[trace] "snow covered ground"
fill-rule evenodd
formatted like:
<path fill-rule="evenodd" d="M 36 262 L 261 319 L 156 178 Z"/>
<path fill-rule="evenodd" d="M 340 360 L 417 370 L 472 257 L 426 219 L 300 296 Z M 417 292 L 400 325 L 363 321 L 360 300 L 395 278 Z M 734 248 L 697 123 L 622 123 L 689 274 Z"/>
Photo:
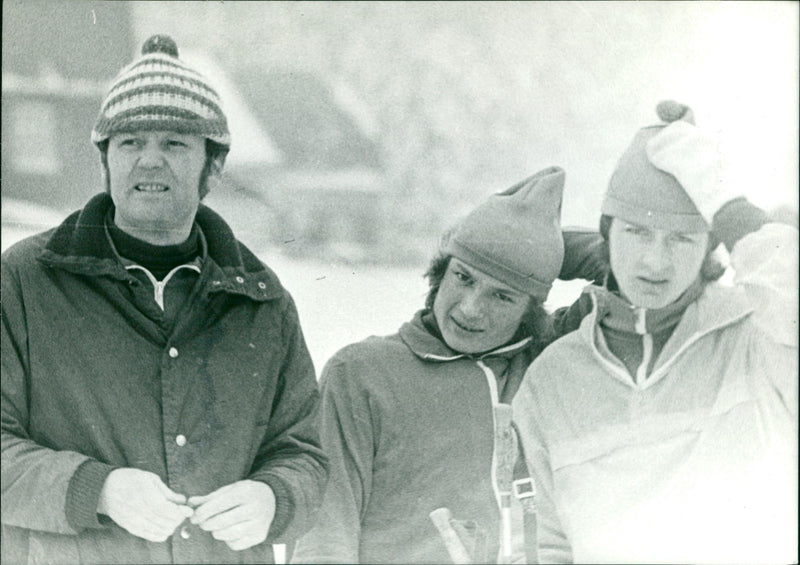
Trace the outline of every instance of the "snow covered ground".
<path fill-rule="evenodd" d="M 296 301 L 305 337 L 318 374 L 327 360 L 341 347 L 372 335 L 385 335 L 393 333 L 424 304 L 428 289 L 427 280 L 422 277 L 426 267 L 351 266 L 333 263 L 298 261 L 274 253 L 262 252 L 260 256 L 277 274 Z M 567 283 L 557 282 L 547 303 L 548 308 L 569 304 L 578 296 L 586 281 L 574 281 Z"/>

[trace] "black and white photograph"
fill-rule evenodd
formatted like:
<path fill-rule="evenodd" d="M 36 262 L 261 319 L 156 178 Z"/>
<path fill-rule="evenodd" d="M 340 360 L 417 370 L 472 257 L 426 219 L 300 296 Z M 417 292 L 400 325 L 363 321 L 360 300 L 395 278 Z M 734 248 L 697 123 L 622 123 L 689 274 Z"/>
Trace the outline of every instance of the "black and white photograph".
<path fill-rule="evenodd" d="M 800 305 L 800 3 L 793 1 L 255 1 L 7 0 L 2 3 L 1 341 L 0 564 L 370 563 L 503 564 L 564 563 L 784 564 L 798 563 L 798 312 Z"/>

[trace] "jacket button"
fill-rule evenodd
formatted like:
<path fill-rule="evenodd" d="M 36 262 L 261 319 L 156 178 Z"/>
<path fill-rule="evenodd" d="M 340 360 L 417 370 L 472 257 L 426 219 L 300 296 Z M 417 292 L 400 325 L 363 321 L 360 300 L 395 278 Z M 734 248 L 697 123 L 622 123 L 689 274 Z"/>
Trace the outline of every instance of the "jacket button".
<path fill-rule="evenodd" d="M 234 279 L 239 283 L 244 283 L 244 278 L 240 276 L 238 276 Z"/>
<path fill-rule="evenodd" d="M 180 533 L 180 537 L 184 539 L 188 539 L 191 537 L 191 533 L 188 528 L 189 527 L 185 526 L 181 528 Z"/>
<path fill-rule="evenodd" d="M 182 434 L 180 434 L 176 436 L 175 441 L 178 446 L 181 447 L 185 446 L 187 442 L 187 438 Z"/>
<path fill-rule="evenodd" d="M 168 352 L 169 356 L 174 359 L 175 358 L 177 358 L 179 354 L 178 351 L 175 347 L 171 347 Z"/>
<path fill-rule="evenodd" d="M 266 285 L 265 283 L 260 281 L 259 283 L 258 281 L 258 287 L 263 290 L 266 289 Z"/>

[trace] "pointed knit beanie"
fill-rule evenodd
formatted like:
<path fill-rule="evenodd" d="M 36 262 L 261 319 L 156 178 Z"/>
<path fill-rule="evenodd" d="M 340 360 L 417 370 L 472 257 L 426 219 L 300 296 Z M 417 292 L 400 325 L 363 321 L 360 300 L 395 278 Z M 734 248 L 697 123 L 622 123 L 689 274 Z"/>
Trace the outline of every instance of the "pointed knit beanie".
<path fill-rule="evenodd" d="M 145 130 L 164 131 L 199 135 L 227 147 L 231 144 L 226 117 L 221 107 L 219 96 L 203 76 L 180 59 L 175 42 L 167 35 L 153 35 L 142 46 L 141 57 L 122 69 L 114 81 L 102 104 L 101 110 L 92 132 L 91 139 L 96 144 L 108 139 L 112 134 Z"/>
<path fill-rule="evenodd" d="M 696 171 L 716 166 L 715 162 L 706 161 L 705 155 L 696 154 L 690 150 L 674 158 L 675 165 L 664 171 L 654 165 L 648 152 L 648 143 L 669 127 L 670 123 L 681 121 L 694 125 L 694 114 L 688 106 L 672 101 L 662 101 L 657 105 L 656 113 L 664 123 L 643 128 L 637 133 L 629 147 L 620 159 L 611 177 L 601 209 L 602 214 L 619 218 L 636 224 L 653 228 L 684 232 L 704 232 L 710 229 L 708 224 L 678 180 L 683 177 L 681 169 Z M 679 144 L 670 141 L 677 149 Z"/>
<path fill-rule="evenodd" d="M 515 289 L 544 301 L 561 268 L 564 252 L 564 247 L 560 224 L 561 206 L 565 174 L 561 168 L 551 167 L 540 172 L 504 191 L 491 196 L 457 224 L 441 241 L 440 250 L 489 275 Z"/>

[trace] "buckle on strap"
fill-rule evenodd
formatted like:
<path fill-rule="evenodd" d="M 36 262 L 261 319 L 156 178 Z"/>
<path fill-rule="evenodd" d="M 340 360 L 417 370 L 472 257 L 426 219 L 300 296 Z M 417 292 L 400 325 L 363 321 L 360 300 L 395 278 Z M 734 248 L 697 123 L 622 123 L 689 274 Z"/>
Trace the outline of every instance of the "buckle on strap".
<path fill-rule="evenodd" d="M 536 494 L 536 487 L 531 477 L 521 479 L 517 479 L 512 482 L 514 494 L 517 499 L 521 500 L 529 498 L 533 498 Z"/>

